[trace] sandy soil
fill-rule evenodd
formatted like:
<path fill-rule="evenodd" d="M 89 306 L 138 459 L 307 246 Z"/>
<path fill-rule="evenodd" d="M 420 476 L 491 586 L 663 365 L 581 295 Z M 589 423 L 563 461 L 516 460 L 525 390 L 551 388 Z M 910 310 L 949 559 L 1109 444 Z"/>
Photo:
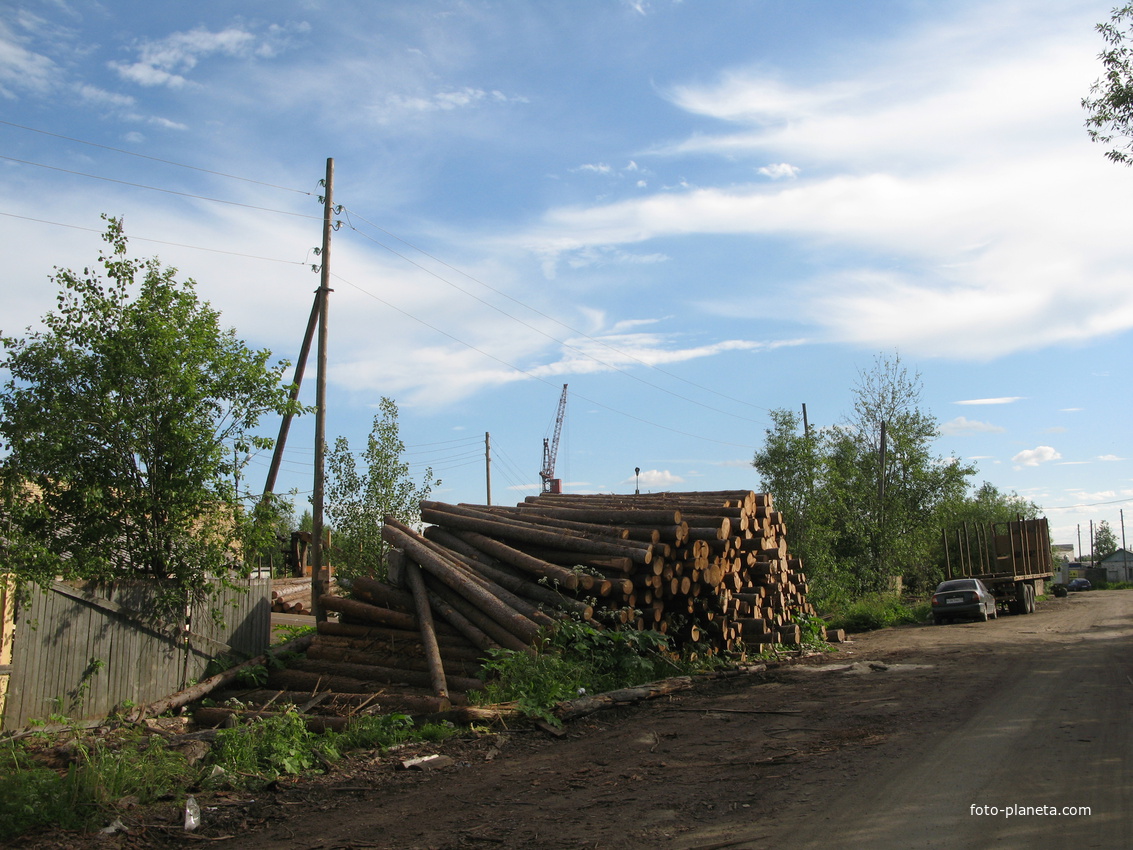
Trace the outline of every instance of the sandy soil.
<path fill-rule="evenodd" d="M 259 795 L 202 795 L 203 825 L 198 834 L 186 837 L 171 806 L 124 818 L 131 832 L 107 837 L 45 836 L 22 846 L 142 848 L 209 844 L 243 848 L 381 848 L 451 850 L 458 848 L 911 848 L 915 847 L 1106 848 L 1133 846 L 1130 705 L 1133 695 L 1133 592 L 1090 592 L 1040 603 L 1036 613 L 980 624 L 902 627 L 858 636 L 839 651 L 775 667 L 762 674 L 703 683 L 694 690 L 574 721 L 560 739 L 530 728 L 474 735 L 441 745 L 348 760 L 323 777 L 285 784 Z M 453 759 L 448 766 L 426 771 L 397 769 L 401 759 L 434 751 Z M 1089 815 L 1062 813 L 1067 806 L 1088 806 Z M 998 814 L 972 814 L 974 805 L 998 809 Z M 1024 815 L 1008 806 L 1032 807 Z"/>

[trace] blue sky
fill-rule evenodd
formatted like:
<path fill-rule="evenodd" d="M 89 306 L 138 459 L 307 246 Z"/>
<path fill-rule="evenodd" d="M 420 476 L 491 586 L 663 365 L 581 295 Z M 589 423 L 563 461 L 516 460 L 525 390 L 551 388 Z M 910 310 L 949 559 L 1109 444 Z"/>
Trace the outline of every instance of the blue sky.
<path fill-rule="evenodd" d="M 925 407 L 942 423 L 938 454 L 974 459 L 984 480 L 1043 505 L 1058 542 L 1087 541 L 1089 520 L 1108 520 L 1120 536 L 1120 510 L 1133 504 L 1128 388 L 1133 317 L 1133 171 L 1110 163 L 1086 136 L 1080 101 L 1099 72 L 1097 22 L 1108 18 L 1111 2 L 837 0 L 576 0 L 570 3 L 461 0 L 164 3 L 8 0 L 0 14 L 0 243 L 4 246 L 3 331 L 16 333 L 53 306 L 52 268 L 87 266 L 98 256 L 101 212 L 123 216 L 135 252 L 177 267 L 248 341 L 294 360 L 315 288 L 321 209 L 316 199 L 328 156 L 335 159 L 335 201 L 345 207 L 333 244 L 328 433 L 361 448 L 380 396 L 395 398 L 414 471 L 433 465 L 444 501 L 484 501 L 484 433 L 491 432 L 493 502 L 513 502 L 537 491 L 542 450 L 564 382 L 570 392 L 557 469 L 567 491 L 632 491 L 638 466 L 643 490 L 757 488 L 750 462 L 774 408 L 806 406 L 812 424 L 834 424 L 850 411 L 852 385 L 878 354 L 896 355 L 923 379 Z M 314 420 L 294 426 L 282 486 L 310 491 Z M 251 477 L 265 475 L 267 458 L 254 459 Z"/>

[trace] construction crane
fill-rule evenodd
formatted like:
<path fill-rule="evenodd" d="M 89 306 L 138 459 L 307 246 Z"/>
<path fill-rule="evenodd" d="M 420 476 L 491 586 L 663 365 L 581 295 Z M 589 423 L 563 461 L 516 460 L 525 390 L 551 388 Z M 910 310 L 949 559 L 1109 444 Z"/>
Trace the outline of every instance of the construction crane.
<path fill-rule="evenodd" d="M 542 481 L 541 492 L 556 494 L 561 493 L 561 479 L 555 478 L 554 474 L 557 451 L 565 413 L 567 398 L 567 384 L 564 384 L 558 407 L 555 423 L 553 438 L 543 440 L 543 463 L 540 475 Z"/>

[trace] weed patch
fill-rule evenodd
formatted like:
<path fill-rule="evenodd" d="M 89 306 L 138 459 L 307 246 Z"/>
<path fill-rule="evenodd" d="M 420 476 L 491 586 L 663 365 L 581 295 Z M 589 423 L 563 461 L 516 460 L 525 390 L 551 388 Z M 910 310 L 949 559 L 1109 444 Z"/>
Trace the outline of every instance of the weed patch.
<path fill-rule="evenodd" d="M 828 622 L 830 628 L 842 628 L 849 632 L 863 632 L 905 624 L 921 622 L 927 620 L 931 613 L 931 605 L 927 603 L 919 603 L 913 606 L 906 605 L 898 597 L 891 595 L 876 595 L 863 597 L 835 611 Z"/>

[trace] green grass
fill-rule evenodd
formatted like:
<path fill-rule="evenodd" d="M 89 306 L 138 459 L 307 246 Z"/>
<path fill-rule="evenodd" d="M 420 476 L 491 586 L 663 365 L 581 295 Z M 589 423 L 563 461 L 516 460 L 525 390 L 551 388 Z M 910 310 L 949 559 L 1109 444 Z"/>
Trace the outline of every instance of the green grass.
<path fill-rule="evenodd" d="M 33 830 L 54 826 L 83 831 L 100 825 L 118 801 L 129 796 L 144 805 L 161 796 L 179 791 L 195 779 L 195 772 L 180 754 L 167 750 L 160 739 L 145 739 L 135 734 L 126 739 L 113 742 L 115 746 L 102 739 L 76 739 L 73 745 L 73 763 L 64 769 L 51 769 L 37 764 L 30 747 L 14 742 L 6 742 L 0 749 L 0 841 L 6 841 Z"/>
<path fill-rule="evenodd" d="M 439 742 L 458 732 L 453 726 L 433 724 L 418 727 L 405 715 L 366 716 L 357 719 L 342 732 L 312 733 L 302 716 L 292 711 L 219 732 L 208 756 L 198 765 L 190 765 L 183 755 L 166 747 L 163 739 L 120 730 L 106 737 L 76 737 L 77 730 L 56 736 L 41 732 L 23 740 L 0 742 L 0 845 L 27 833 L 53 827 L 82 831 L 98 829 L 116 817 L 122 801 L 145 805 L 167 797 L 179 798 L 199 788 L 258 789 L 279 778 L 323 769 L 350 751 L 382 749 L 412 740 Z M 44 766 L 38 752 L 68 742 L 73 763 L 61 770 Z"/>
<path fill-rule="evenodd" d="M 907 604 L 894 595 L 885 594 L 863 597 L 834 611 L 827 624 L 831 628 L 842 628 L 849 632 L 863 632 L 905 624 L 925 622 L 931 617 L 931 604 L 927 602 Z"/>

